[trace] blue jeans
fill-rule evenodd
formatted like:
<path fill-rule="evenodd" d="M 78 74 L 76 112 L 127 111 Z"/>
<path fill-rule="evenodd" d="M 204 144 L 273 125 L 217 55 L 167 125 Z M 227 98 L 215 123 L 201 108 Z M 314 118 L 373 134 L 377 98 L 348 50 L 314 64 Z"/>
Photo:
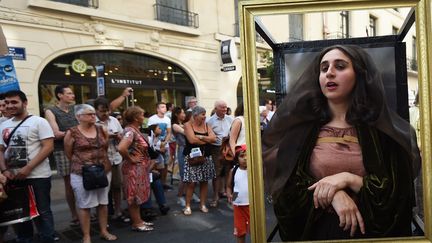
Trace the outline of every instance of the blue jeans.
<path fill-rule="evenodd" d="M 154 180 L 151 184 L 151 188 L 155 197 L 156 201 L 160 207 L 166 204 L 166 198 L 165 198 L 163 186 L 159 178 L 158 180 Z M 144 203 L 139 206 L 143 209 L 152 208 L 152 203 L 151 194 L 149 198 L 145 203 Z"/>
<path fill-rule="evenodd" d="M 183 156 L 184 146 L 178 146 L 177 155 L 178 166 L 179 168 L 180 180 L 183 181 L 184 177 L 184 156 L 185 158 L 184 154 Z"/>
<path fill-rule="evenodd" d="M 51 243 L 55 241 L 53 240 L 54 234 L 54 224 L 53 215 L 50 206 L 51 201 L 50 197 L 51 183 L 51 177 L 47 178 L 43 178 L 25 179 L 22 183 L 26 185 L 32 185 L 34 191 L 36 202 L 37 208 L 40 215 L 31 221 L 29 221 L 17 224 L 15 228 L 17 236 L 17 242 L 33 242 L 33 226 L 32 221 L 34 222 L 36 227 L 38 231 L 39 237 L 40 242 L 44 242 Z"/>

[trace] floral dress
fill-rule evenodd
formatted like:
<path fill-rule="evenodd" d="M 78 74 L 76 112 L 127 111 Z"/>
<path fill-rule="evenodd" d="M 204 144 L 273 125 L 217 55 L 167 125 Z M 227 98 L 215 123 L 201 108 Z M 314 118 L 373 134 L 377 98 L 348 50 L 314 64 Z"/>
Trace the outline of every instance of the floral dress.
<path fill-rule="evenodd" d="M 129 155 L 133 162 L 128 161 L 124 160 L 122 168 L 123 178 L 123 184 L 124 194 L 127 201 L 129 205 L 134 203 L 141 204 L 147 201 L 149 197 L 150 193 L 149 168 L 150 162 L 150 158 L 148 154 L 148 148 L 149 146 L 144 137 L 138 130 L 132 127 L 126 127 L 124 130 L 124 138 L 122 138 L 132 142 L 129 148 Z"/>

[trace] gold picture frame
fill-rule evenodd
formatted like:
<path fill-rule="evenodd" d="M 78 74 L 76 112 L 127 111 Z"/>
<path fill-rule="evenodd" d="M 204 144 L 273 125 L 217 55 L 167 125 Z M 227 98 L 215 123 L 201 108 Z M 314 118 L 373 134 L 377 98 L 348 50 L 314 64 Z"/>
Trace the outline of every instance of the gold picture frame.
<path fill-rule="evenodd" d="M 252 242 L 266 242 L 266 221 L 264 197 L 264 187 L 262 165 L 259 115 L 257 107 L 259 106 L 256 55 L 255 17 L 262 15 L 269 15 L 343 10 L 355 10 L 377 8 L 415 7 L 418 66 L 418 73 L 420 101 L 420 111 L 422 155 L 423 194 L 425 233 L 424 237 L 390 238 L 360 240 L 350 240 L 350 241 L 367 242 L 432 242 L 432 163 L 432 115 L 431 111 L 432 99 L 432 45 L 426 45 L 432 42 L 432 12 L 431 8 L 432 0 L 297 0 L 255 0 L 253 1 L 239 1 L 239 12 L 242 66 L 244 83 L 243 88 L 244 97 L 246 128 L 246 133 L 248 148 L 247 154 L 248 158 L 251 235 Z"/>

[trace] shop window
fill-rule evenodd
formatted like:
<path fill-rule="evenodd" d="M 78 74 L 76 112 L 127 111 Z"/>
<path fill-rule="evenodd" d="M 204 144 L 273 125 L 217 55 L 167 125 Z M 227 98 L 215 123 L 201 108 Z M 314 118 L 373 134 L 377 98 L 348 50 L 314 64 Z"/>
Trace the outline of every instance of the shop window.
<path fill-rule="evenodd" d="M 104 72 L 99 72 L 105 78 L 105 96 L 110 100 L 120 96 L 124 88 L 129 86 L 134 89 L 134 103 L 131 98 L 119 109 L 122 110 L 133 103 L 140 106 L 151 113 L 155 112 L 155 103 L 161 101 L 173 103 L 176 106 L 185 106 L 185 96 L 195 96 L 195 89 L 191 78 L 179 66 L 161 59 L 146 55 L 116 51 L 90 51 L 64 55 L 57 58 L 50 62 L 42 72 L 40 78 L 39 99 L 41 106 L 41 113 L 48 106 L 55 104 L 56 100 L 54 93 L 55 86 L 59 84 L 70 84 L 76 96 L 76 103 L 84 103 L 89 99 L 93 99 L 97 97 L 96 66 L 103 64 L 104 68 Z"/>

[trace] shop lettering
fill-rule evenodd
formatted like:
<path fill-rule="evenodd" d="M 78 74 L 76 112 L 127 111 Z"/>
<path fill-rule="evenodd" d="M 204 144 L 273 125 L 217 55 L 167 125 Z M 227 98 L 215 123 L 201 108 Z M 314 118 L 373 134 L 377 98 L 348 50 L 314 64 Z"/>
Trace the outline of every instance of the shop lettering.
<path fill-rule="evenodd" d="M 111 79 L 111 83 L 114 84 L 119 84 L 136 85 L 140 85 L 144 82 L 142 80 L 138 80 L 124 79 Z"/>

